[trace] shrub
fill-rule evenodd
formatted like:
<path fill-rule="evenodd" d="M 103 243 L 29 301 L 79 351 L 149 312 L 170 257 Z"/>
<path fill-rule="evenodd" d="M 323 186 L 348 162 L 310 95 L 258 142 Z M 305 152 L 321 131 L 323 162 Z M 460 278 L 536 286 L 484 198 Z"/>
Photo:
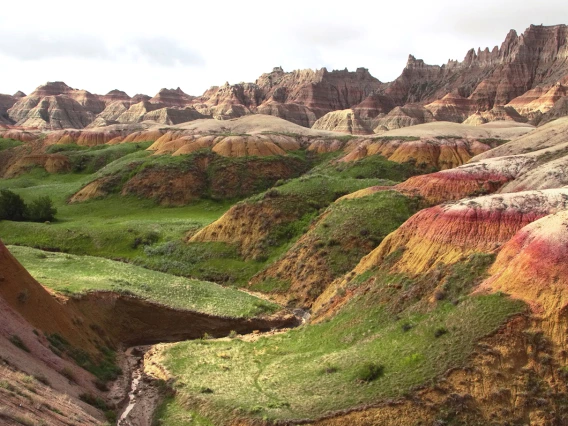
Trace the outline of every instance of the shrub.
<path fill-rule="evenodd" d="M 34 378 L 39 382 L 46 386 L 51 386 L 51 385 L 49 381 L 45 376 L 41 374 L 36 374 L 38 375 L 34 375 Z"/>
<path fill-rule="evenodd" d="M 444 327 L 440 327 L 435 330 L 434 335 L 437 339 L 438 338 L 448 333 L 448 330 Z"/>
<path fill-rule="evenodd" d="M 318 372 L 321 374 L 331 374 L 335 373 L 339 371 L 339 367 L 338 367 L 334 365 L 327 365 L 327 366 L 323 368 Z"/>
<path fill-rule="evenodd" d="M 79 399 L 86 403 L 99 409 L 105 411 L 109 410 L 109 408 L 103 399 L 97 396 L 87 393 L 83 393 L 79 395 Z"/>
<path fill-rule="evenodd" d="M 40 196 L 32 201 L 27 207 L 27 211 L 25 216 L 29 221 L 38 222 L 51 221 L 54 219 L 57 212 L 56 208 L 53 207 L 53 203 L 52 199 L 48 196 Z"/>
<path fill-rule="evenodd" d="M 0 190 L 0 220 L 5 220 L 20 221 L 24 220 L 26 213 L 26 206 L 23 200 L 20 196 L 9 190 Z"/>
<path fill-rule="evenodd" d="M 364 382 L 370 382 L 375 380 L 384 375 L 384 367 L 385 366 L 370 362 L 360 366 L 356 373 L 356 380 Z"/>
<path fill-rule="evenodd" d="M 76 380 L 75 376 L 73 372 L 70 368 L 66 367 L 64 367 L 60 372 L 61 375 L 65 377 L 72 382 L 75 382 Z"/>
<path fill-rule="evenodd" d="M 30 352 L 30 350 L 25 344 L 20 337 L 16 335 L 12 335 L 9 340 L 13 344 L 17 347 L 27 352 Z"/>

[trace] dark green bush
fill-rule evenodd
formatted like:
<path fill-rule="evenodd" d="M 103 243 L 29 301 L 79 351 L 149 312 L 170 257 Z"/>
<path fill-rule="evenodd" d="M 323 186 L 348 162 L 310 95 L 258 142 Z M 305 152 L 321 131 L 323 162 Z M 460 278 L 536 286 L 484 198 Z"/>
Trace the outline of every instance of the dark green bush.
<path fill-rule="evenodd" d="M 26 219 L 30 221 L 37 222 L 52 221 L 55 217 L 56 212 L 57 214 L 57 209 L 53 207 L 53 202 L 49 196 L 41 196 L 33 200 L 28 206 L 26 214 Z"/>
<path fill-rule="evenodd" d="M 363 382 L 370 382 L 375 380 L 384 375 L 384 367 L 385 366 L 370 362 L 360 366 L 356 373 L 356 379 Z"/>
<path fill-rule="evenodd" d="M 30 350 L 25 344 L 20 337 L 16 335 L 12 335 L 9 340 L 13 344 L 17 347 L 27 352 L 30 352 Z"/>
<path fill-rule="evenodd" d="M 448 333 L 448 330 L 444 327 L 440 327 L 435 330 L 434 335 L 437 339 L 438 338 Z"/>
<path fill-rule="evenodd" d="M 48 196 L 41 196 L 35 199 L 27 206 L 21 196 L 9 190 L 4 189 L 0 191 L 0 220 L 25 221 L 29 221 L 40 222 L 53 220 L 57 211 L 53 206 L 53 200 Z"/>
<path fill-rule="evenodd" d="M 26 212 L 26 206 L 22 198 L 17 194 L 9 190 L 4 189 L 0 191 L 0 220 L 24 221 Z"/>

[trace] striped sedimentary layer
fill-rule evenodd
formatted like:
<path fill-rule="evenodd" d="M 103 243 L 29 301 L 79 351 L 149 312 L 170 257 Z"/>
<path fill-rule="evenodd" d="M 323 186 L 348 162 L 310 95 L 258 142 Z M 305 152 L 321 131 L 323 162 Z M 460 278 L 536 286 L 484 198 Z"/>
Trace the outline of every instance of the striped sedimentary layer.
<path fill-rule="evenodd" d="M 423 210 L 412 217 L 383 241 L 379 247 L 362 259 L 355 269 L 356 274 L 380 265 L 390 255 L 399 257 L 391 270 L 412 275 L 430 271 L 439 264 L 452 264 L 474 252 L 496 252 L 522 228 L 532 222 L 550 214 L 568 209 L 568 188 L 566 188 L 486 196 L 438 206 Z"/>
<path fill-rule="evenodd" d="M 287 151 L 292 151 L 299 150 L 302 146 L 300 142 L 295 138 L 289 136 L 279 135 L 189 135 L 183 131 L 177 132 L 168 132 L 156 140 L 149 150 L 154 151 L 156 155 L 169 154 L 176 156 L 191 153 L 204 148 L 210 148 L 214 152 L 220 155 L 228 157 L 259 156 L 264 156 L 285 155 Z"/>
<path fill-rule="evenodd" d="M 560 312 L 568 307 L 568 252 L 568 211 L 563 211 L 545 217 L 526 226 L 517 232 L 502 248 L 494 264 L 490 270 L 491 276 L 482 284 L 480 289 L 493 292 L 503 291 L 530 304 L 535 311 L 550 314 L 556 312 Z"/>

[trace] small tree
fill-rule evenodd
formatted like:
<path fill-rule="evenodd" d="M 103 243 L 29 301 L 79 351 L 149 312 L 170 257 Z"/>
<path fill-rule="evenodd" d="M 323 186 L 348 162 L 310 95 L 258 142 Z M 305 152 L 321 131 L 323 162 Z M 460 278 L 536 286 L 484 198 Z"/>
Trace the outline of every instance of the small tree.
<path fill-rule="evenodd" d="M 31 221 L 40 222 L 53 220 L 57 211 L 53 206 L 53 202 L 49 196 L 42 196 L 35 199 L 31 202 L 27 208 L 27 213 L 26 218 Z"/>
<path fill-rule="evenodd" d="M 26 206 L 23 200 L 20 196 L 9 190 L 4 189 L 0 191 L 0 220 L 7 220 L 20 221 L 24 220 L 26 213 Z"/>

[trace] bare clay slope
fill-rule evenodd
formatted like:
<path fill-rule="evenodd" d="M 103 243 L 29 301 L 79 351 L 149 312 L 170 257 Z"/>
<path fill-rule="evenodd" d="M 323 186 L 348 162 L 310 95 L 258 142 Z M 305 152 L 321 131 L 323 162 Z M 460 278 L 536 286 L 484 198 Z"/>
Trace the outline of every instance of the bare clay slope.
<path fill-rule="evenodd" d="M 497 192 L 503 193 L 529 190 L 558 188 L 568 184 L 568 178 L 564 170 L 568 153 L 568 141 L 565 136 L 568 121 L 564 118 L 550 123 L 500 146 L 473 157 L 468 163 L 456 168 L 426 175 L 414 177 L 396 187 L 406 193 L 412 193 L 423 197 L 433 204 L 449 200 L 457 200 L 464 197 Z"/>

